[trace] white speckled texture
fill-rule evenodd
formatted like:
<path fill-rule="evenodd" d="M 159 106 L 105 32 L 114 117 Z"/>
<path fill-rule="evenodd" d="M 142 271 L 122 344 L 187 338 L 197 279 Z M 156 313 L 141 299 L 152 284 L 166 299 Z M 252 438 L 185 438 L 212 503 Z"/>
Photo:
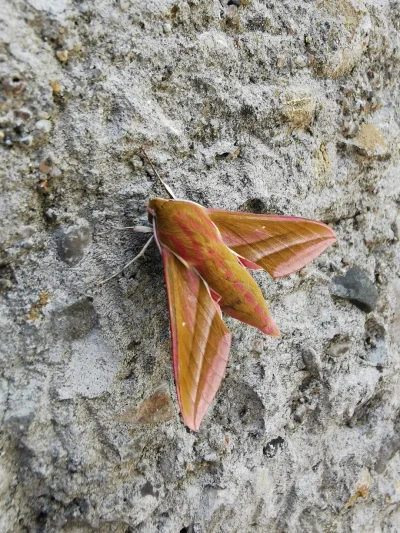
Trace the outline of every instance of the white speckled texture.
<path fill-rule="evenodd" d="M 319 0 L 271 1 L 242 0 L 239 7 L 215 0 L 74 1 L 9 0 L 0 4 L 0 155 L 1 159 L 0 232 L 0 403 L 1 425 L 0 490 L 0 528 L 1 532 L 129 533 L 335 532 L 397 533 L 400 529 L 400 387 L 400 295 L 399 32 L 400 9 L 398 1 Z M 186 430 L 180 418 L 174 390 L 166 295 L 159 253 L 155 246 L 123 275 L 101 287 L 95 284 L 132 258 L 146 241 L 146 235 L 106 231 L 114 227 L 145 223 L 148 198 L 166 194 L 136 152 L 143 145 L 177 196 L 217 208 L 303 216 L 331 223 L 339 242 L 301 272 L 273 282 L 263 271 L 254 273 L 283 336 L 274 340 L 234 320 L 226 319 L 233 334 L 231 357 L 223 384 L 197 435 Z M 371 314 L 332 294 L 333 277 L 342 276 L 352 267 L 359 267 L 377 288 L 378 300 Z"/>

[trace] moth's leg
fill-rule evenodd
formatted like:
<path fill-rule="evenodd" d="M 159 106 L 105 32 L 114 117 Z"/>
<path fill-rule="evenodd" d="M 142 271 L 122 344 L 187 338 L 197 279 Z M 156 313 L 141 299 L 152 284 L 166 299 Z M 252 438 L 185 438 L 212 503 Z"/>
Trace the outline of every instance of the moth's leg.
<path fill-rule="evenodd" d="M 141 146 L 140 150 L 144 156 L 151 167 L 154 173 L 165 188 L 172 199 L 176 199 L 176 197 L 172 190 L 162 179 L 158 173 L 149 157 L 143 148 Z"/>
<path fill-rule="evenodd" d="M 97 283 L 97 285 L 101 285 L 107 282 L 116 277 L 132 264 L 138 259 L 142 256 L 143 256 L 146 250 L 154 239 L 154 235 L 152 235 L 148 240 L 140 252 L 131 260 L 118 271 L 109 277 Z"/>
<path fill-rule="evenodd" d="M 124 230 L 131 229 L 135 232 L 146 233 L 153 233 L 153 229 L 149 226 L 129 226 L 127 227 L 117 227 L 97 233 L 97 235 L 103 235 L 108 233 L 111 231 L 120 231 Z"/>

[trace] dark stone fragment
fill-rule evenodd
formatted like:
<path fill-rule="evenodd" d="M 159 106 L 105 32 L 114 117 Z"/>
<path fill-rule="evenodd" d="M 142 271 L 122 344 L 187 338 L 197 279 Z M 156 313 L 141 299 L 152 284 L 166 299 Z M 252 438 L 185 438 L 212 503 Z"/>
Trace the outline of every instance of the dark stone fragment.
<path fill-rule="evenodd" d="M 267 458 L 271 458 L 275 456 L 278 450 L 278 449 L 282 448 L 284 443 L 284 439 L 282 437 L 278 436 L 277 438 L 273 439 L 266 444 L 267 445 L 263 447 L 263 453 Z"/>
<path fill-rule="evenodd" d="M 57 214 L 55 210 L 51 208 L 50 208 L 46 210 L 44 214 L 48 222 L 53 223 L 57 221 Z"/>
<path fill-rule="evenodd" d="M 376 287 L 361 269 L 357 267 L 352 267 L 347 272 L 345 276 L 339 276 L 334 278 L 331 287 L 331 293 L 335 296 L 349 300 L 351 302 L 362 310 L 367 312 L 371 312 L 375 309 L 378 297 L 378 293 Z"/>
<path fill-rule="evenodd" d="M 27 120 L 31 118 L 32 116 L 32 112 L 27 109 L 22 108 L 14 110 L 14 116 L 23 120 Z"/>
<path fill-rule="evenodd" d="M 357 406 L 352 416 L 346 422 L 349 427 L 361 426 L 365 426 L 367 424 L 371 425 L 374 424 L 374 418 L 376 415 L 377 409 L 379 409 L 383 402 L 382 395 L 383 394 L 379 393 L 372 397 L 367 401 L 361 405 Z M 385 440 L 385 445 L 389 444 Z"/>
<path fill-rule="evenodd" d="M 62 231 L 58 243 L 58 252 L 60 259 L 66 262 L 70 266 L 74 266 L 78 264 L 83 257 L 85 248 L 90 243 L 90 231 L 88 226 L 84 225 L 76 225 L 71 227 L 62 229 Z"/>
<path fill-rule="evenodd" d="M 241 0 L 229 0 L 227 5 L 230 6 L 230 5 L 234 5 L 238 7 L 241 5 Z"/>
<path fill-rule="evenodd" d="M 0 278 L 0 292 L 9 290 L 13 285 L 11 281 L 7 279 L 4 278 Z"/>
<path fill-rule="evenodd" d="M 382 474 L 386 470 L 387 465 L 394 456 L 400 449 L 400 430 L 391 437 L 386 438 L 379 451 L 377 455 L 377 458 L 374 466 L 375 470 L 378 474 Z"/>
<path fill-rule="evenodd" d="M 266 209 L 265 203 L 264 203 L 262 199 L 258 198 L 253 198 L 255 199 L 249 199 L 243 207 L 250 212 L 257 213 L 264 213 Z"/>
<path fill-rule="evenodd" d="M 188 526 L 183 527 L 180 531 L 180 533 L 195 533 L 194 525 L 192 524 L 191 524 Z"/>
<path fill-rule="evenodd" d="M 286 213 L 281 209 L 279 207 L 279 200 L 276 195 L 272 195 L 268 197 L 266 196 L 259 196 L 248 200 L 237 209 L 241 211 L 259 214 L 272 214 L 283 215 Z"/>
<path fill-rule="evenodd" d="M 145 496 L 150 495 L 154 497 L 158 497 L 158 491 L 153 489 L 155 488 L 153 486 L 148 480 L 143 486 L 140 491 L 142 496 Z"/>
<path fill-rule="evenodd" d="M 320 357 L 314 349 L 310 348 L 304 348 L 302 352 L 302 358 L 305 366 L 309 373 L 313 376 L 317 378 L 322 377 L 322 365 Z"/>
<path fill-rule="evenodd" d="M 89 503 L 83 498 L 75 497 L 67 506 L 65 512 L 67 517 L 73 517 L 75 518 L 80 517 L 84 517 L 87 515 L 89 508 Z"/>

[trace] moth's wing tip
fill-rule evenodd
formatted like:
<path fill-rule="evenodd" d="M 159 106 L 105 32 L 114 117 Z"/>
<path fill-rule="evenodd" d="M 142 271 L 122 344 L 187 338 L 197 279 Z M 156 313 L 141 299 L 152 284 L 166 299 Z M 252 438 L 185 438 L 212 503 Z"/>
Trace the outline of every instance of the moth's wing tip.
<path fill-rule="evenodd" d="M 202 420 L 198 421 L 191 419 L 189 419 L 184 416 L 183 417 L 184 424 L 188 427 L 187 428 L 194 432 L 198 432 L 200 425 L 201 421 Z"/>
<path fill-rule="evenodd" d="M 278 338 L 281 336 L 279 328 L 277 327 L 275 323 L 273 323 L 264 327 L 264 328 L 260 330 L 267 335 L 273 337 Z"/>

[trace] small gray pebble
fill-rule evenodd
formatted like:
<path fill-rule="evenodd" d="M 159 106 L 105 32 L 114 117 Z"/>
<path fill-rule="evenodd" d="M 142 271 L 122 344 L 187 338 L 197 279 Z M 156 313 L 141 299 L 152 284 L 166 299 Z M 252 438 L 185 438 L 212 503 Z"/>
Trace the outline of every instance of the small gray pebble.
<path fill-rule="evenodd" d="M 305 348 L 302 352 L 302 358 L 306 368 L 311 375 L 317 378 L 322 377 L 322 365 L 320 357 L 318 353 L 314 349 L 310 348 Z"/>
<path fill-rule="evenodd" d="M 50 208 L 45 211 L 45 216 L 48 222 L 55 222 L 57 219 L 57 214 L 54 209 Z"/>
<path fill-rule="evenodd" d="M 32 116 L 32 114 L 30 110 L 23 108 L 18 109 L 14 110 L 14 116 L 23 120 L 27 120 L 31 118 Z"/>
<path fill-rule="evenodd" d="M 303 404 L 301 404 L 296 410 L 294 413 L 294 420 L 299 423 L 302 423 L 306 415 L 306 406 Z"/>
<path fill-rule="evenodd" d="M 11 281 L 5 278 L 0 278 L 0 291 L 5 291 L 11 288 L 13 285 Z"/>
<path fill-rule="evenodd" d="M 377 455 L 377 458 L 374 467 L 375 471 L 379 474 L 382 474 L 385 470 L 389 462 L 400 449 L 400 433 L 398 429 L 392 436 L 386 436 L 380 449 Z"/>
<path fill-rule="evenodd" d="M 334 278 L 331 287 L 331 294 L 338 297 L 348 300 L 365 312 L 370 312 L 374 310 L 377 304 L 378 294 L 376 287 L 361 269 L 357 267 L 352 267 L 347 272 L 345 276 L 339 276 Z"/>
<path fill-rule="evenodd" d="M 337 358 L 343 355 L 348 352 L 351 348 L 351 344 L 349 343 L 344 342 L 340 343 L 334 344 L 329 348 L 328 353 L 332 358 Z"/>
<path fill-rule="evenodd" d="M 31 239 L 25 239 L 27 240 L 23 240 L 20 244 L 21 248 L 23 248 L 27 250 L 31 250 L 33 248 L 34 244 L 33 240 Z"/>
<path fill-rule="evenodd" d="M 295 59 L 295 64 L 300 68 L 304 68 L 307 64 L 307 63 L 306 59 L 302 56 L 297 56 Z"/>
<path fill-rule="evenodd" d="M 26 147 L 30 147 L 33 143 L 33 139 L 32 135 L 28 135 L 24 137 L 21 137 L 19 140 L 19 141 L 22 146 Z"/>
<path fill-rule="evenodd" d="M 62 171 L 58 167 L 54 166 L 51 171 L 50 174 L 51 177 L 60 177 L 62 175 Z"/>
<path fill-rule="evenodd" d="M 73 266 L 77 265 L 83 257 L 85 248 L 90 243 L 90 231 L 88 225 L 78 225 L 67 228 L 63 228 L 58 243 L 58 253 L 61 260 L 65 261 L 68 265 Z"/>
<path fill-rule="evenodd" d="M 52 125 L 51 121 L 49 120 L 47 120 L 43 119 L 45 120 L 40 120 L 36 122 L 35 127 L 38 130 L 40 130 L 44 132 L 44 133 L 48 133 L 51 131 Z"/>

